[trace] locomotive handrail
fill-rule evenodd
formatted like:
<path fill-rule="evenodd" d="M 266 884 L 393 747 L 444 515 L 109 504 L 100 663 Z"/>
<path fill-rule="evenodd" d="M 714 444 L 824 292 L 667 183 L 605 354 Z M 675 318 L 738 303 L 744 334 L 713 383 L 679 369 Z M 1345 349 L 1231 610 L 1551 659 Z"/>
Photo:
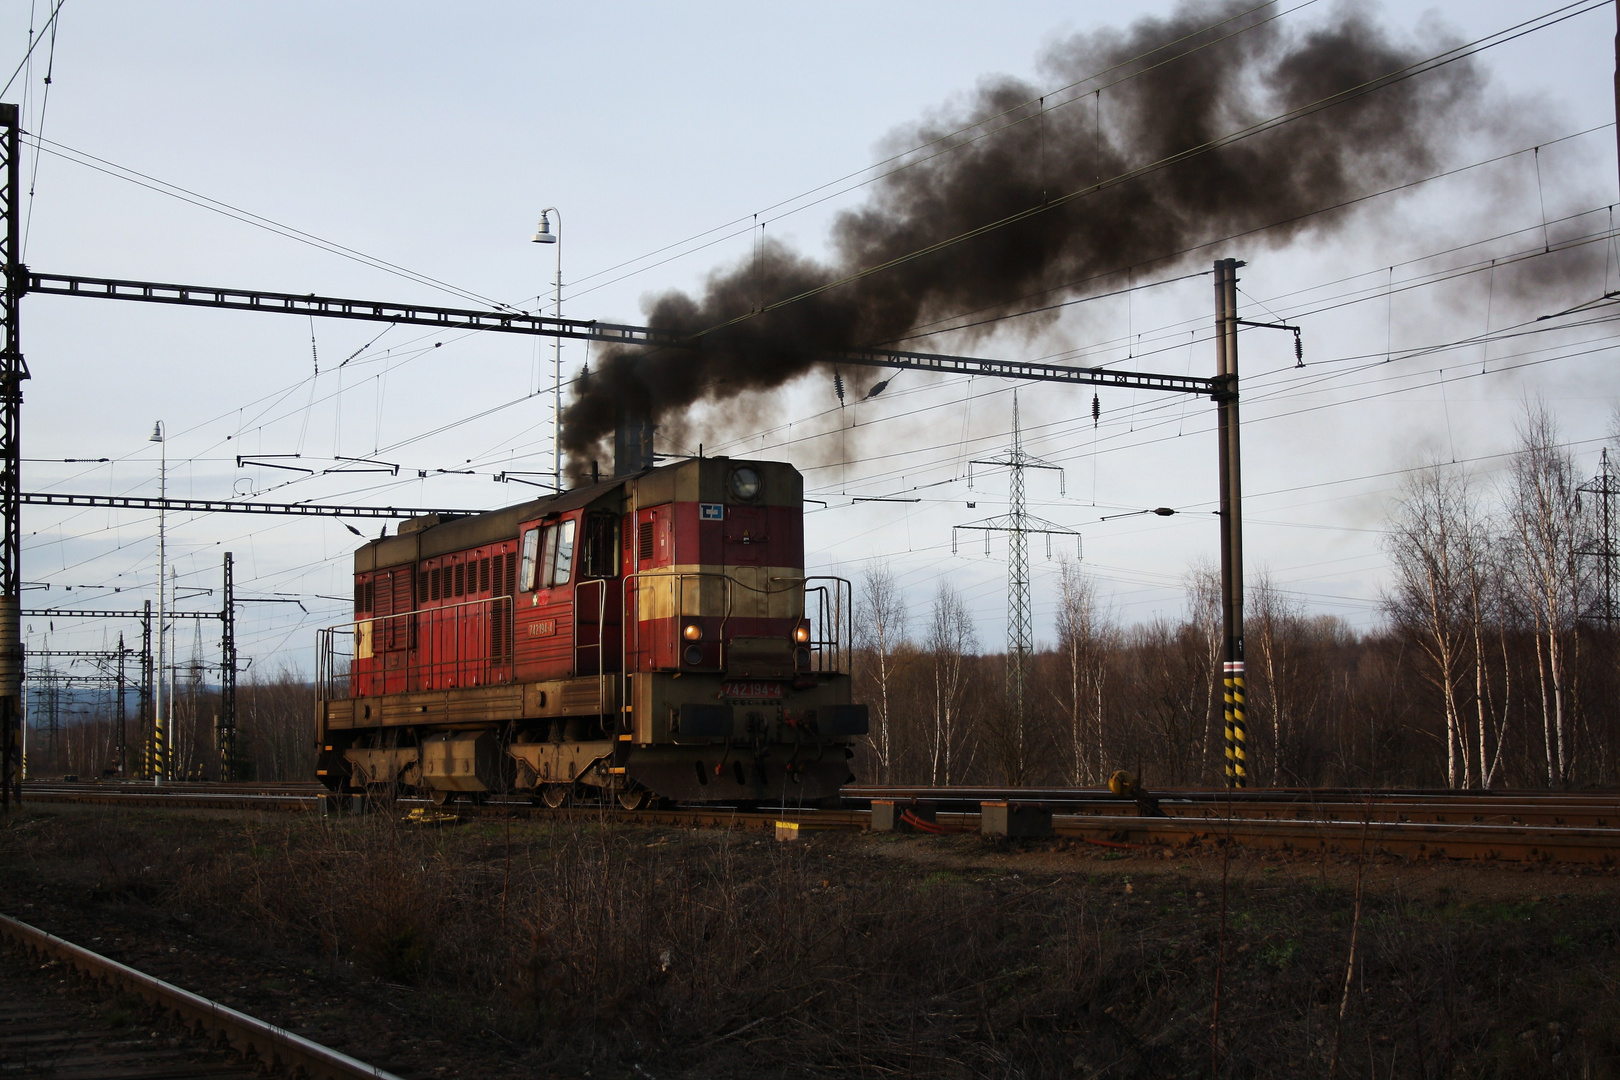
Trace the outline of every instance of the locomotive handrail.
<path fill-rule="evenodd" d="M 574 601 L 573 636 L 575 674 L 578 675 L 579 657 L 581 650 L 596 649 L 598 688 L 598 711 L 600 715 L 606 715 L 606 680 L 608 675 L 605 651 L 605 623 L 607 586 L 612 579 L 602 578 L 588 578 L 576 583 L 573 591 Z M 596 628 L 596 640 L 594 644 L 581 644 L 579 610 L 582 592 L 592 586 L 596 586 L 598 594 Z"/>
<path fill-rule="evenodd" d="M 719 635 L 719 662 L 714 670 L 723 671 L 725 667 L 725 629 L 731 615 L 732 603 L 731 586 L 738 583 L 727 574 L 710 571 L 675 571 L 669 568 L 656 568 L 624 575 L 621 637 L 624 651 L 620 662 L 627 680 L 630 673 L 630 626 L 634 624 L 635 652 L 639 658 L 641 650 L 639 607 L 640 603 L 640 578 L 670 581 L 679 591 L 672 593 L 672 603 L 676 622 L 685 614 L 684 595 L 686 578 L 717 578 L 724 583 L 724 608 Z M 639 609 L 633 613 L 629 610 L 632 594 Z M 630 584 L 639 582 L 633 594 Z M 627 696 L 629 689 L 627 684 L 625 690 Z"/>
<path fill-rule="evenodd" d="M 355 662 L 393 652 L 416 653 L 416 659 L 402 667 L 407 691 L 427 688 L 412 683 L 425 678 L 433 681 L 451 671 L 460 684 L 464 667 L 471 664 L 480 670 L 464 673 L 482 686 L 494 682 L 495 668 L 515 663 L 515 649 L 508 658 L 498 659 L 487 646 L 471 650 L 471 655 L 465 655 L 462 630 L 469 620 L 492 625 L 495 620 L 505 619 L 505 640 L 515 644 L 514 598 L 502 595 L 463 601 L 337 623 L 318 631 L 317 683 L 323 690 L 325 700 L 342 700 L 356 696 Z M 359 656 L 360 648 L 351 649 L 347 673 L 336 673 L 337 638 L 345 633 L 357 643 L 368 638 L 371 644 L 367 657 Z M 451 623 L 456 630 L 450 656 L 440 656 L 438 630 Z M 408 627 L 406 648 L 387 648 L 388 631 L 400 626 Z M 386 682 L 366 696 L 386 693 Z M 386 681 L 388 671 L 378 670 L 375 677 Z"/>
<path fill-rule="evenodd" d="M 731 587 L 734 582 L 729 575 L 710 571 L 676 572 L 666 568 L 632 572 L 624 575 L 621 602 L 621 702 L 628 704 L 633 701 L 630 682 L 631 666 L 630 635 L 634 626 L 635 654 L 639 661 L 641 649 L 639 606 L 641 602 L 639 578 L 668 580 L 678 585 L 679 591 L 671 597 L 677 626 L 684 611 L 684 577 L 718 577 L 724 584 L 724 612 L 718 637 L 718 671 L 725 671 L 725 628 L 731 613 Z M 631 596 L 635 597 L 636 611 L 630 611 Z M 620 717 L 615 717 L 614 730 L 618 729 Z M 638 582 L 633 592 L 631 582 Z"/>
<path fill-rule="evenodd" d="M 853 617 L 852 610 L 853 588 L 850 580 L 832 575 L 814 575 L 804 577 L 805 607 L 808 611 L 810 593 L 819 593 L 818 612 L 819 622 L 824 634 L 831 635 L 813 639 L 808 643 L 814 655 L 830 653 L 832 658 L 832 671 L 853 674 Z M 827 582 L 831 585 L 812 586 L 811 582 Z"/>

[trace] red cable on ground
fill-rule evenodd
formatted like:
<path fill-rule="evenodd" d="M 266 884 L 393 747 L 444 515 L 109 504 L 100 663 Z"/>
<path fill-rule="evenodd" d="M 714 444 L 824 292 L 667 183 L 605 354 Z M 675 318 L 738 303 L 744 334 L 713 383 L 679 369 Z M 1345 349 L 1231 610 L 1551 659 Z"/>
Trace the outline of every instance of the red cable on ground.
<path fill-rule="evenodd" d="M 902 812 L 901 820 L 917 831 L 937 835 L 966 833 L 972 831 L 968 828 L 963 826 L 947 826 L 924 820 L 908 809 Z"/>

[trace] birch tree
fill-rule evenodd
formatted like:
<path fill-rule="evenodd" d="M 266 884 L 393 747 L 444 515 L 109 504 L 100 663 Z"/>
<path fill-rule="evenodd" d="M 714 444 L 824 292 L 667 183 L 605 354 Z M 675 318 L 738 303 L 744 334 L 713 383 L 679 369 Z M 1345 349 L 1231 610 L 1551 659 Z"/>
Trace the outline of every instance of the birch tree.
<path fill-rule="evenodd" d="M 1064 679 L 1063 694 L 1058 696 L 1059 705 L 1066 710 L 1069 732 L 1069 763 L 1072 782 L 1077 785 L 1098 781 L 1106 770 L 1107 758 L 1104 744 L 1105 678 L 1110 654 L 1119 644 L 1119 631 L 1099 606 L 1095 581 L 1074 559 L 1064 558 L 1060 566 L 1060 595 L 1056 629 Z"/>
<path fill-rule="evenodd" d="M 872 666 L 872 680 L 878 698 L 871 704 L 876 720 L 870 743 L 877 761 L 880 783 L 890 783 L 895 751 L 894 722 L 891 694 L 897 671 L 898 654 L 906 638 L 908 615 L 904 595 L 887 563 L 879 563 L 868 567 L 862 574 L 860 595 L 855 610 L 855 643 L 866 655 Z"/>
<path fill-rule="evenodd" d="M 1589 571 L 1581 552 L 1591 545 L 1578 494 L 1579 480 L 1571 454 L 1559 444 L 1556 423 L 1543 404 L 1529 405 L 1519 428 L 1520 446 L 1512 465 L 1505 498 L 1514 538 L 1514 583 L 1534 626 L 1547 783 L 1568 784 L 1574 764 L 1572 729 L 1573 679 L 1578 642 L 1575 624 L 1585 607 L 1590 586 Z"/>
<path fill-rule="evenodd" d="M 1384 542 L 1391 559 L 1394 578 L 1383 603 L 1395 627 L 1416 643 L 1428 663 L 1422 669 L 1425 678 L 1439 694 L 1445 730 L 1447 784 L 1451 787 L 1471 786 L 1459 701 L 1459 688 L 1466 676 L 1469 641 L 1467 595 L 1470 550 L 1467 539 L 1473 501 L 1464 475 L 1433 466 L 1410 474 L 1404 485 L 1401 501 Z"/>
<path fill-rule="evenodd" d="M 972 731 L 963 721 L 962 708 L 969 666 L 979 647 L 973 619 L 957 590 L 945 579 L 938 584 L 932 606 L 927 644 L 932 677 L 932 714 L 930 736 L 930 784 L 948 785 L 959 779 L 965 763 L 962 742 Z"/>

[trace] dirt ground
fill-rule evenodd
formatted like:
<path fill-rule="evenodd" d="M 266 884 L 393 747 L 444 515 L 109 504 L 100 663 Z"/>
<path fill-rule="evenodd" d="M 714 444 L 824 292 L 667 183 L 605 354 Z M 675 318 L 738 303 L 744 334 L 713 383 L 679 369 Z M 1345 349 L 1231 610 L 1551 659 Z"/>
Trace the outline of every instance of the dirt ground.
<path fill-rule="evenodd" d="M 1620 1077 L 1620 874 L 1611 869 L 1315 858 L 1213 851 L 1129 852 L 1072 842 L 1011 843 L 972 836 L 819 835 L 786 845 L 746 830 L 629 827 L 591 820 L 486 819 L 427 829 L 380 815 L 344 819 L 48 805 L 0 819 L 0 911 L 406 1076 L 654 1078 L 799 1077 Z"/>

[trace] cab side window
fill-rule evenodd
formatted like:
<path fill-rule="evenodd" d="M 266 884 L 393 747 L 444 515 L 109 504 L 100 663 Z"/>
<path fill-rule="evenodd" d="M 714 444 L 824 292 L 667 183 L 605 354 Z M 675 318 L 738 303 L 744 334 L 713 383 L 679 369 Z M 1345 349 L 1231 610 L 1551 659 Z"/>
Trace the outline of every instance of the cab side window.
<path fill-rule="evenodd" d="M 585 521 L 581 574 L 583 578 L 607 578 L 616 576 L 618 569 L 618 549 L 619 521 L 617 515 L 605 514 L 591 514 Z"/>
<path fill-rule="evenodd" d="M 519 582 L 520 591 L 531 592 L 536 589 L 536 578 L 538 547 L 541 529 L 532 528 L 524 531 L 522 540 Z"/>
<path fill-rule="evenodd" d="M 575 541 L 576 520 L 567 520 L 547 531 L 556 532 L 555 555 L 551 584 L 556 585 L 566 585 L 570 580 Z M 553 546 L 548 542 L 548 550 Z"/>
<path fill-rule="evenodd" d="M 575 545 L 576 521 L 570 520 L 527 530 L 523 535 L 520 577 L 521 590 L 527 592 L 568 584 L 572 577 L 572 567 Z"/>

